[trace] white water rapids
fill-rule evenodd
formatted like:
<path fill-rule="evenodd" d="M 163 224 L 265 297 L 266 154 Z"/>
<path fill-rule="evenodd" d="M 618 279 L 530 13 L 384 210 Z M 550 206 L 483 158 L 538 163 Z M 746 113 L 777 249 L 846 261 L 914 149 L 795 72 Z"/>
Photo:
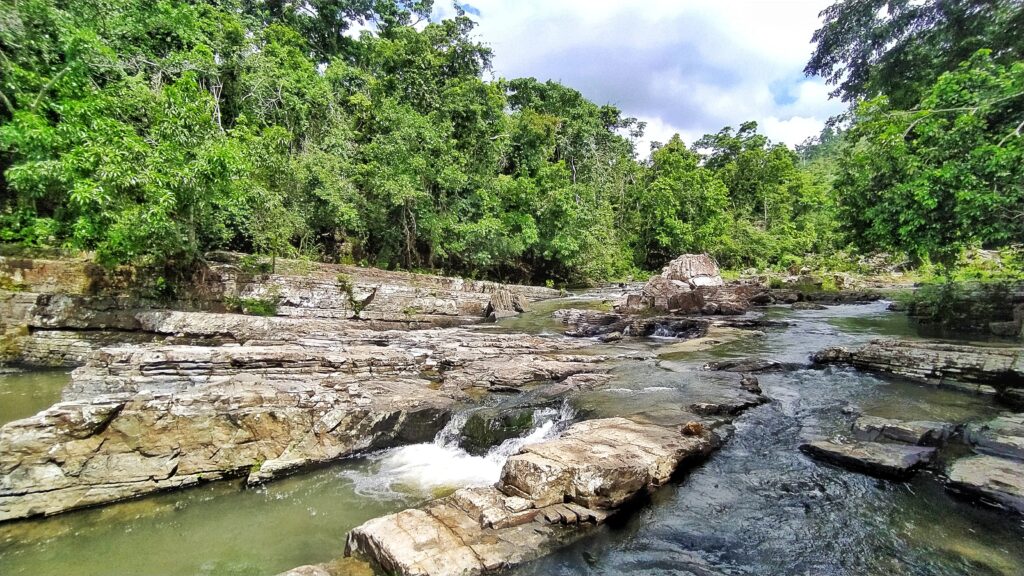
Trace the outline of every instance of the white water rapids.
<path fill-rule="evenodd" d="M 467 412 L 459 413 L 437 434 L 432 442 L 410 445 L 387 450 L 368 456 L 368 467 L 348 471 L 344 474 L 354 483 L 356 493 L 367 497 L 391 499 L 414 496 L 431 497 L 440 492 L 470 486 L 487 486 L 497 482 L 505 461 L 526 445 L 536 443 L 556 436 L 568 426 L 575 414 L 567 402 L 559 408 L 545 408 L 536 410 L 533 415 L 533 428 L 523 436 L 509 439 L 494 447 L 482 456 L 472 455 L 459 446 L 460 432 L 471 414 Z"/>

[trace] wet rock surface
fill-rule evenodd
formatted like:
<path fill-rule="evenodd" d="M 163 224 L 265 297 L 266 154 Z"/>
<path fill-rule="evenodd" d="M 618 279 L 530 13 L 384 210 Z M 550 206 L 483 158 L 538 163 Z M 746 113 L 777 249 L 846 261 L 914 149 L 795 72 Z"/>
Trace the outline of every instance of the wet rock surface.
<path fill-rule="evenodd" d="M 937 449 L 925 447 L 862 441 L 843 443 L 831 441 L 814 441 L 800 445 L 800 450 L 812 457 L 856 471 L 888 479 L 902 480 L 910 477 L 913 473 L 933 460 Z"/>
<path fill-rule="evenodd" d="M 1021 461 L 984 455 L 978 455 L 960 459 L 953 463 L 947 472 L 950 490 L 971 497 L 1024 514 L 1024 465 Z"/>
<path fill-rule="evenodd" d="M 1024 350 L 1018 347 L 982 346 L 972 346 L 933 341 L 880 339 L 854 350 L 838 347 L 826 348 L 813 355 L 812 360 L 819 364 L 849 364 L 859 369 L 892 374 L 930 384 L 952 387 L 976 393 L 998 394 L 1013 404 L 1024 386 Z"/>
<path fill-rule="evenodd" d="M 736 408 L 714 410 L 717 418 L 664 425 L 618 417 L 587 420 L 573 425 L 557 438 L 526 446 L 504 463 L 499 481 L 494 486 L 460 489 L 450 496 L 367 522 L 348 533 L 346 555 L 368 560 L 386 573 L 408 575 L 489 574 L 542 556 L 584 534 L 635 499 L 668 482 L 682 468 L 705 458 L 722 443 L 710 425 L 721 425 L 744 408 L 764 400 L 741 385 L 746 381 L 737 375 L 728 375 L 729 388 L 735 388 L 733 396 L 715 397 L 716 385 L 705 389 L 705 403 Z"/>
<path fill-rule="evenodd" d="M 869 416 L 862 416 L 853 423 L 853 432 L 857 439 L 867 441 L 875 441 L 886 440 L 924 446 L 940 446 L 948 441 L 956 430 L 954 424 L 928 421 L 905 421 Z"/>
<path fill-rule="evenodd" d="M 968 427 L 966 433 L 966 439 L 975 451 L 985 454 L 1024 461 L 1024 414 L 1019 413 L 1001 416 L 987 423 Z"/>
<path fill-rule="evenodd" d="M 520 564 L 541 555 L 585 531 L 587 527 L 602 523 L 619 506 L 668 480 L 684 461 L 705 457 L 719 442 L 710 432 L 689 436 L 678 430 L 616 418 L 586 421 L 572 426 L 561 438 L 529 446 L 506 462 L 499 483 L 493 487 L 460 489 L 450 496 L 413 509 L 374 519 L 349 532 L 345 554 L 368 559 L 387 573 L 407 575 L 481 574 Z"/>

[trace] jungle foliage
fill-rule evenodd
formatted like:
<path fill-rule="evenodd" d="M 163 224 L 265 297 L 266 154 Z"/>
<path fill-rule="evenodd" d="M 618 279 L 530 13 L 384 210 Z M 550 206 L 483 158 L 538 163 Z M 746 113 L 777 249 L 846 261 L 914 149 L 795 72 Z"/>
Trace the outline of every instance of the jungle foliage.
<path fill-rule="evenodd" d="M 758 133 L 755 121 L 725 128 L 688 146 L 676 137 L 648 152 L 634 150 L 645 126 L 613 106 L 595 104 L 567 85 L 530 78 L 489 80 L 492 51 L 473 35 L 474 22 L 463 14 L 433 22 L 431 0 L 0 0 L 0 241 L 30 247 L 93 251 L 101 262 L 189 268 L 213 248 L 513 280 L 576 282 L 611 279 L 658 267 L 681 252 L 708 252 L 728 267 L 790 265 L 809 253 L 830 254 L 852 241 L 860 248 L 942 257 L 970 244 L 1008 244 L 1021 239 L 1021 77 L 1018 2 L 967 0 L 902 3 L 847 0 L 828 9 L 809 70 L 837 82 L 841 96 L 855 103 L 846 125 L 836 125 L 795 151 Z M 939 41 L 955 43 L 948 58 L 902 63 Z M 989 3 L 1000 10 L 994 22 L 975 22 Z M 908 65 L 915 70 L 912 90 L 898 80 Z M 899 25 L 875 20 L 886 3 Z M 975 26 L 962 34 L 964 17 Z"/>

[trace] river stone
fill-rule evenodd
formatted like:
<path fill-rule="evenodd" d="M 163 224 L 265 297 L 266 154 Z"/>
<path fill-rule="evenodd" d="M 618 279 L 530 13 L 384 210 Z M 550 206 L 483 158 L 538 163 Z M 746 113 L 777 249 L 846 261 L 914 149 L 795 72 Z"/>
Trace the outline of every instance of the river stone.
<path fill-rule="evenodd" d="M 955 429 L 953 424 L 927 421 L 902 421 L 870 416 L 862 416 L 856 420 L 853 426 L 854 435 L 860 440 L 871 441 L 888 440 L 926 446 L 940 446 L 946 442 Z"/>
<path fill-rule="evenodd" d="M 986 455 L 979 455 L 959 459 L 948 469 L 949 489 L 955 492 L 971 496 L 1024 513 L 1024 463 L 1018 461 Z"/>
<path fill-rule="evenodd" d="M 575 423 L 561 438 L 524 447 L 523 452 L 508 459 L 502 471 L 499 490 L 533 500 L 538 508 L 567 500 L 592 508 L 617 508 L 649 486 L 666 482 L 682 460 L 691 456 L 708 454 L 715 444 L 710 436 L 683 436 L 678 431 L 654 425 L 640 424 L 621 417 Z"/>
<path fill-rule="evenodd" d="M 800 450 L 813 457 L 856 471 L 879 477 L 894 479 L 906 479 L 922 466 L 932 461 L 936 453 L 935 448 L 859 441 L 847 444 L 841 444 L 830 441 L 815 441 L 801 445 Z"/>
<path fill-rule="evenodd" d="M 983 425 L 972 425 L 967 428 L 966 437 L 969 443 L 975 451 L 986 454 L 1019 460 L 1024 460 L 1024 414 L 1013 414 L 998 417 Z"/>

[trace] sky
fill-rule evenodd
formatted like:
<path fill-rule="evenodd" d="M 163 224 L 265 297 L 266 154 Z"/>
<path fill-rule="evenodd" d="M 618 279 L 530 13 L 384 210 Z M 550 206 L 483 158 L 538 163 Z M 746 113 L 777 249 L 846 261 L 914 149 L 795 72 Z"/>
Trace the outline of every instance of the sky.
<path fill-rule="evenodd" d="M 820 25 L 818 14 L 831 1 L 707 0 L 469 0 L 461 5 L 478 24 L 476 38 L 494 49 L 493 75 L 500 78 L 531 77 L 556 80 L 577 89 L 596 104 L 611 104 L 647 123 L 647 134 L 637 147 L 640 156 L 647 156 L 650 141 L 665 141 L 678 132 L 688 146 L 703 134 L 756 119 L 761 132 L 774 141 L 794 145 L 819 132 L 827 119 L 845 109 L 840 101 L 827 97 L 830 89 L 820 78 L 806 78 L 802 70 L 812 51 L 811 35 Z M 438 2 L 435 17 L 454 13 L 447 3 Z"/>

